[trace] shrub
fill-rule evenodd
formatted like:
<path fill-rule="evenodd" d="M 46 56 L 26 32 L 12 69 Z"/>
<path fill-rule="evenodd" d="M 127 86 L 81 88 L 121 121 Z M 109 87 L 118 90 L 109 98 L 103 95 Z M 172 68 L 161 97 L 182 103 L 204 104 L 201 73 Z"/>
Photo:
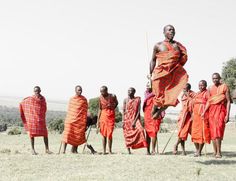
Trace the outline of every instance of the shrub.
<path fill-rule="evenodd" d="M 50 122 L 48 126 L 49 130 L 52 131 L 59 132 L 61 134 L 63 132 L 64 128 L 64 120 L 62 119 L 55 119 L 51 121 Z"/>
<path fill-rule="evenodd" d="M 17 135 L 21 134 L 21 130 L 17 127 L 13 127 L 8 133 L 8 135 Z"/>

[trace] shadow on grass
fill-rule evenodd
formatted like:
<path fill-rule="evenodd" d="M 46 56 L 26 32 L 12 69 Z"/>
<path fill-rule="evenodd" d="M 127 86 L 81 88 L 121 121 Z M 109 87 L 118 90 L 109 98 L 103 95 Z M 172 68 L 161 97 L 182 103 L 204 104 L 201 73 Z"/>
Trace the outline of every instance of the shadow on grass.
<path fill-rule="evenodd" d="M 222 153 L 223 157 L 232 158 L 236 158 L 236 152 L 231 152 L 225 151 L 223 152 Z"/>
<path fill-rule="evenodd" d="M 170 152 L 166 152 L 160 155 L 174 155 L 174 156 L 179 155 L 183 154 L 182 153 L 182 151 L 177 151 L 179 152 L 175 155 L 173 153 L 172 151 L 168 151 Z M 186 155 L 190 155 L 195 153 L 192 151 L 186 151 Z"/>
<path fill-rule="evenodd" d="M 232 165 L 236 164 L 236 161 L 234 160 L 226 160 L 218 159 L 214 159 L 212 160 L 200 161 L 196 161 L 196 163 L 198 163 L 206 165 Z"/>

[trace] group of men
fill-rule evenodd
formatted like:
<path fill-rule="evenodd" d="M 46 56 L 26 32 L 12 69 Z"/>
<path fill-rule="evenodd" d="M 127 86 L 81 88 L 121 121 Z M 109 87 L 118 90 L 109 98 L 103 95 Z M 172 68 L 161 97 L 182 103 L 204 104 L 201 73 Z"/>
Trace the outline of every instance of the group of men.
<path fill-rule="evenodd" d="M 77 150 L 78 146 L 86 143 L 86 131 L 88 127 L 88 118 L 92 118 L 96 117 L 97 121 L 97 128 L 100 132 L 102 137 L 103 150 L 103 154 L 107 154 L 106 148 L 108 142 L 108 153 L 112 155 L 112 137 L 115 125 L 115 111 L 118 103 L 116 95 L 108 93 L 108 89 L 105 85 L 100 88 L 99 109 L 97 117 L 91 115 L 88 111 L 88 103 L 86 98 L 82 94 L 82 86 L 75 86 L 75 95 L 69 100 L 68 109 L 64 124 L 64 128 L 62 141 L 63 145 L 63 153 L 67 152 L 66 151 L 67 144 L 72 145 L 71 153 L 78 153 Z M 135 97 L 135 89 L 131 87 L 128 91 L 128 98 L 124 99 L 123 112 L 123 127 L 125 140 L 128 151 L 128 153 L 132 153 L 130 149 L 145 148 L 147 147 L 148 154 L 151 154 L 149 150 L 150 138 L 154 139 L 152 146 L 152 154 L 156 153 L 155 149 L 156 145 L 157 133 L 160 127 L 161 119 L 153 120 L 151 116 L 152 102 L 153 95 L 150 88 L 147 88 L 146 94 L 146 98 L 144 102 L 143 108 L 145 115 L 145 127 L 147 134 L 147 142 L 144 129 L 141 123 L 140 114 L 141 101 L 140 97 Z M 24 126 L 29 135 L 31 140 L 32 154 L 36 155 L 37 154 L 34 147 L 34 137 L 43 136 L 45 141 L 46 153 L 53 153 L 49 151 L 48 142 L 48 134 L 46 126 L 46 103 L 45 99 L 41 94 L 41 90 L 39 86 L 35 86 L 34 89 L 34 95 L 26 98 L 20 103 L 20 111 Z"/>
<path fill-rule="evenodd" d="M 228 89 L 227 85 L 221 82 L 221 78 L 219 73 L 214 73 L 212 76 L 213 85 L 207 89 L 207 83 L 205 80 L 201 80 L 198 85 L 199 89 L 197 93 L 191 90 L 191 86 L 188 82 L 184 88 L 183 95 L 181 96 L 182 108 L 178 121 L 178 127 L 179 127 L 177 143 L 174 146 L 173 154 L 177 154 L 178 149 L 178 145 L 181 144 L 182 150 L 182 154 L 186 156 L 185 147 L 185 141 L 187 140 L 188 134 L 191 134 L 192 140 L 194 143 L 196 150 L 194 156 L 196 157 L 201 156 L 202 151 L 204 144 L 208 143 L 209 145 L 211 140 L 213 143 L 214 155 L 217 159 L 222 157 L 221 148 L 221 143 L 224 136 L 225 124 L 229 121 L 230 107 L 231 102 L 229 89 Z"/>
<path fill-rule="evenodd" d="M 147 154 L 156 154 L 157 135 L 161 121 L 165 114 L 165 110 L 170 106 L 175 106 L 179 103 L 178 97 L 182 90 L 185 90 L 181 99 L 183 106 L 179 120 L 179 130 L 177 143 L 175 144 L 173 153 L 177 154 L 178 145 L 181 144 L 183 151 L 185 155 L 184 143 L 187 138 L 188 133 L 192 132 L 192 139 L 196 147 L 196 156 L 200 156 L 204 143 L 209 143 L 210 138 L 213 142 L 214 151 L 216 159 L 221 157 L 221 142 L 223 138 L 225 123 L 229 120 L 230 103 L 229 88 L 221 81 L 219 73 L 214 73 L 212 77 L 214 85 L 206 91 L 207 84 L 205 80 L 200 81 L 198 94 L 191 91 L 191 87 L 188 83 L 188 77 L 187 73 L 183 67 L 187 61 L 187 52 L 185 47 L 173 39 L 175 35 L 175 28 L 171 25 L 166 25 L 164 29 L 165 40 L 154 45 L 153 55 L 150 64 L 150 83 L 145 93 L 145 99 L 142 107 L 144 114 L 144 127 L 142 126 L 140 118 L 141 102 L 140 97 L 135 97 L 135 89 L 132 87 L 128 89 L 128 96 L 123 103 L 123 129 L 126 146 L 130 154 L 132 149 L 143 148 L 147 148 Z M 71 144 L 73 153 L 77 153 L 77 147 L 86 142 L 85 132 L 88 127 L 86 123 L 88 116 L 88 104 L 86 99 L 82 94 L 82 87 L 77 85 L 75 89 L 76 95 L 70 99 L 65 124 L 62 141 L 64 145 L 63 153 L 65 153 L 67 144 Z M 50 153 L 48 146 L 47 132 L 45 120 L 46 106 L 45 98 L 40 93 L 40 89 L 38 86 L 34 88 L 35 95 L 27 98 L 20 104 L 21 116 L 25 127 L 29 132 L 31 140 L 33 154 L 36 154 L 34 147 L 34 136 L 44 136 L 46 149 L 46 153 Z M 108 153 L 112 153 L 112 137 L 115 124 L 115 110 L 118 104 L 117 98 L 114 94 L 110 94 L 106 86 L 100 87 L 99 110 L 97 117 L 97 127 L 102 136 L 103 150 L 103 154 L 107 154 L 106 149 L 108 143 Z M 150 144 L 152 141 L 152 151 L 150 151 Z"/>

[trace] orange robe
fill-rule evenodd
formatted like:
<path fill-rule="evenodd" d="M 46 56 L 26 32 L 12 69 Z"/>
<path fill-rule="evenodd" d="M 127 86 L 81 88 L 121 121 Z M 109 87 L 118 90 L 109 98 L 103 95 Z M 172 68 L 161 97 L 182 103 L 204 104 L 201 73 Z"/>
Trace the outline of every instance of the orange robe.
<path fill-rule="evenodd" d="M 170 44 L 170 43 L 164 41 L 164 43 L 168 49 L 168 51 L 160 52 L 156 54 L 156 65 L 153 71 L 152 76 L 152 86 L 153 92 L 155 95 L 154 100 L 154 104 L 159 107 L 168 106 L 176 106 L 178 103 L 178 97 L 181 92 L 188 81 L 188 76 L 184 68 L 183 67 L 187 60 L 187 55 L 186 50 L 184 46 L 177 42 L 180 51 L 176 51 Z"/>
<path fill-rule="evenodd" d="M 109 139 L 112 139 L 113 129 L 114 131 L 115 119 L 115 102 L 116 104 L 115 97 L 111 94 L 109 94 L 108 97 L 104 98 L 103 96 L 100 96 L 99 101 L 101 111 L 99 121 L 100 127 L 100 131 L 101 135 Z"/>
<path fill-rule="evenodd" d="M 140 108 L 141 101 L 140 97 L 136 97 L 133 99 L 127 99 L 126 102 L 126 106 L 124 114 L 123 127 L 124 134 L 126 146 L 128 148 L 136 149 L 140 148 L 147 147 L 147 144 L 145 138 L 144 130 L 141 124 L 140 119 L 140 114 L 138 119 L 139 120 L 137 120 L 135 128 L 132 127 L 132 124 L 135 118 L 137 113 Z"/>
<path fill-rule="evenodd" d="M 179 129 L 178 136 L 181 140 L 187 140 L 188 134 L 189 133 L 190 135 L 191 131 L 191 114 L 192 110 L 191 106 L 191 102 L 195 95 L 196 94 L 192 91 L 191 90 L 188 97 L 184 95 L 183 95 L 181 100 L 182 102 L 182 110 L 179 117 L 178 122 Z"/>
<path fill-rule="evenodd" d="M 223 139 L 225 127 L 225 123 L 224 119 L 225 119 L 227 113 L 226 102 L 227 102 L 226 97 L 226 93 L 228 90 L 228 88 L 226 84 L 221 84 L 217 87 L 214 85 L 210 87 L 209 92 L 210 96 L 208 101 L 210 105 L 209 110 L 209 123 L 210 129 L 211 139 L 214 140 L 217 138 L 219 139 Z"/>
<path fill-rule="evenodd" d="M 75 96 L 70 99 L 68 109 L 67 115 L 65 120 L 63 136 L 63 142 L 66 143 L 70 144 L 74 146 L 78 146 L 86 142 L 86 138 L 85 134 L 86 130 L 87 116 L 88 105 L 87 100 L 84 96 L 80 95 L 82 96 Z"/>
<path fill-rule="evenodd" d="M 39 97 L 33 96 L 32 96 L 25 98 L 20 104 L 20 112 L 21 118 L 23 122 L 25 130 L 28 132 L 31 138 L 34 137 L 42 136 L 47 137 L 48 135 L 46 124 L 46 115 L 47 107 L 45 98 L 43 96 Z"/>
<path fill-rule="evenodd" d="M 203 144 L 204 143 L 210 143 L 210 135 L 209 124 L 207 116 L 207 113 L 204 119 L 202 119 L 201 115 L 203 112 L 205 108 L 208 98 L 208 91 L 206 90 L 202 92 L 198 92 L 193 100 L 193 117 L 191 134 L 192 138 L 192 141 L 195 143 Z"/>
<path fill-rule="evenodd" d="M 164 116 L 164 112 L 156 119 L 152 119 L 151 113 L 153 105 L 153 100 L 154 94 L 152 93 L 146 93 L 146 97 L 144 101 L 143 109 L 144 111 L 144 124 L 147 135 L 151 138 L 152 138 L 156 137 L 158 132 L 160 128 L 160 125 Z"/>

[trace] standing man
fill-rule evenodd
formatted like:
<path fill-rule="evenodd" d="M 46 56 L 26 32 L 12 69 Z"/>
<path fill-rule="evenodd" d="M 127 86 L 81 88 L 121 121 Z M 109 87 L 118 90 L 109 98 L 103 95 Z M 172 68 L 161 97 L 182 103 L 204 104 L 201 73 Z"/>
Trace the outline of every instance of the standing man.
<path fill-rule="evenodd" d="M 65 153 L 67 144 L 71 144 L 72 146 L 72 153 L 78 153 L 77 151 L 77 147 L 82 144 L 86 142 L 86 136 L 85 136 L 87 121 L 88 103 L 86 98 L 82 95 L 82 87 L 78 85 L 78 86 L 75 87 L 75 91 L 76 95 L 71 98 L 69 102 L 67 115 L 65 120 L 63 136 L 64 148 L 63 153 Z"/>
<path fill-rule="evenodd" d="M 196 153 L 193 155 L 196 157 L 201 156 L 201 154 L 204 144 L 208 143 L 209 145 L 210 141 L 210 136 L 209 123 L 207 117 L 203 119 L 201 116 L 204 110 L 209 96 L 206 87 L 207 87 L 207 83 L 205 80 L 201 80 L 199 83 L 198 88 L 199 86 L 199 91 L 194 98 L 192 102 L 193 111 L 192 112 L 192 130 L 191 128 L 192 143 L 193 141 L 196 149 Z"/>
<path fill-rule="evenodd" d="M 219 73 L 214 73 L 212 76 L 212 80 L 214 84 L 209 89 L 209 99 L 207 103 L 206 107 L 202 115 L 204 118 L 206 113 L 206 112 L 209 108 L 209 122 L 211 139 L 213 143 L 214 154 L 216 158 L 220 158 L 222 157 L 221 148 L 221 143 L 223 139 L 224 135 L 225 125 L 229 120 L 230 110 L 230 93 L 229 89 L 227 85 L 221 82 L 221 77 Z"/>
<path fill-rule="evenodd" d="M 154 95 L 155 95 L 154 100 L 154 104 L 152 112 L 152 117 L 157 118 L 161 112 L 169 106 L 177 106 L 178 102 L 177 98 L 186 84 L 188 80 L 188 75 L 183 67 L 187 60 L 187 53 L 185 47 L 178 42 L 173 40 L 175 33 L 175 28 L 171 25 L 166 25 L 164 29 L 165 40 L 156 44 L 153 51 L 152 59 L 150 63 L 150 71 L 152 82 L 152 87 Z"/>
<path fill-rule="evenodd" d="M 30 137 L 31 142 L 32 152 L 33 155 L 37 155 L 37 154 L 34 147 L 34 137 L 44 136 L 45 149 L 47 154 L 51 154 L 52 153 L 49 149 L 48 142 L 48 134 L 46 126 L 46 120 L 45 120 L 47 108 L 45 99 L 41 94 L 41 90 L 39 86 L 35 86 L 34 89 L 34 95 L 26 98 L 20 103 L 20 112 L 21 118 L 23 122 L 25 130 L 27 131 Z"/>
<path fill-rule="evenodd" d="M 174 144 L 174 149 L 173 154 L 177 154 L 178 146 L 180 142 L 182 150 L 182 155 L 186 155 L 185 148 L 185 142 L 187 139 L 189 133 L 191 133 L 191 125 L 192 121 L 191 118 L 192 110 L 192 106 L 191 102 L 195 95 L 195 93 L 191 90 L 191 86 L 188 82 L 183 89 L 183 94 L 181 98 L 182 105 L 182 109 L 179 116 L 178 123 L 179 128 L 178 135 L 178 139 L 175 145 Z"/>
<path fill-rule="evenodd" d="M 150 155 L 150 154 L 155 155 L 157 152 L 158 154 L 158 146 L 157 148 L 158 143 L 157 134 L 160 128 L 160 125 L 165 114 L 164 110 L 157 119 L 153 119 L 151 115 L 151 113 L 153 105 L 153 99 L 154 95 L 150 86 L 148 84 L 145 92 L 145 99 L 143 104 L 144 120 L 144 125 L 146 133 L 146 140 L 148 145 L 147 148 L 147 154 Z M 150 153 L 150 142 L 152 142 L 152 150 Z"/>
<path fill-rule="evenodd" d="M 114 128 L 115 122 L 115 110 L 118 104 L 118 102 L 116 96 L 116 95 L 108 93 L 108 89 L 105 85 L 100 88 L 100 92 L 101 94 L 99 98 L 99 106 L 98 119 L 97 128 L 100 129 L 100 132 L 103 138 L 102 140 L 103 146 L 103 154 L 106 154 L 106 150 L 107 138 L 108 140 L 109 154 L 112 154 L 112 136 Z"/>
<path fill-rule="evenodd" d="M 128 153 L 131 154 L 131 148 L 134 149 L 142 148 L 147 147 L 147 144 L 145 138 L 144 130 L 141 124 L 140 117 L 140 109 L 141 101 L 140 97 L 136 97 L 134 96 L 136 91 L 135 89 L 131 87 L 128 91 L 128 98 L 125 99 L 123 105 L 123 128 L 126 146 L 128 150 Z"/>

